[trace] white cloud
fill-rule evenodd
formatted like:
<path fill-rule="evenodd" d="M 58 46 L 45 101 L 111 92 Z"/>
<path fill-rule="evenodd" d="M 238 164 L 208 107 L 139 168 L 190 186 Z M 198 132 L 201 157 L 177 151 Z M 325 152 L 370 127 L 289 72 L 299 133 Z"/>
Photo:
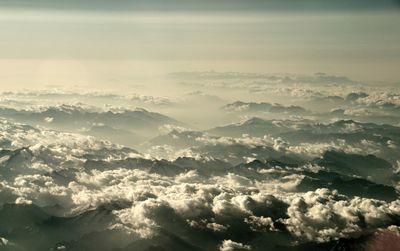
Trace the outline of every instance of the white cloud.
<path fill-rule="evenodd" d="M 294 243 L 284 243 L 290 245 L 307 241 L 325 242 L 341 238 L 356 237 L 364 233 L 394 224 L 392 217 L 400 215 L 400 200 L 386 202 L 364 197 L 347 197 L 336 191 L 323 188 L 304 192 L 298 191 L 298 186 L 307 178 L 314 179 L 310 173 L 318 174 L 323 168 L 311 163 L 296 167 L 274 166 L 261 161 L 261 168 L 255 163 L 233 167 L 220 168 L 214 153 L 205 151 L 215 146 L 220 147 L 221 156 L 229 157 L 238 153 L 224 151 L 231 145 L 250 152 L 241 159 L 245 161 L 260 159 L 255 150 L 273 149 L 284 158 L 301 156 L 303 160 L 319 157 L 327 150 L 340 150 L 348 153 L 381 154 L 387 149 L 395 149 L 398 143 L 395 139 L 386 139 L 380 143 L 369 138 L 351 142 L 341 139 L 318 142 L 306 142 L 294 145 L 280 137 L 265 136 L 219 137 L 203 133 L 194 134 L 182 128 L 165 127 L 180 139 L 191 137 L 196 146 L 180 148 L 174 145 L 151 145 L 153 152 L 171 156 L 170 161 L 159 161 L 138 153 L 134 150 L 90 137 L 24 125 L 0 119 L 0 144 L 4 154 L 0 159 L 0 197 L 2 203 L 30 204 L 50 208 L 56 205 L 62 208 L 62 214 L 68 216 L 78 215 L 89 210 L 117 202 L 124 206 L 111 209 L 112 219 L 106 225 L 106 229 L 117 229 L 133 235 L 138 238 L 153 238 L 162 230 L 187 229 L 219 237 L 217 245 L 222 250 L 249 250 L 256 247 L 250 240 L 242 243 L 231 240 L 229 234 L 233 232 L 249 232 L 258 236 L 273 234 L 289 234 Z M 363 129 L 356 123 L 346 123 L 341 128 L 330 128 L 333 132 L 356 133 Z M 173 158 L 186 156 L 194 159 L 181 160 L 186 166 L 181 168 Z M 278 226 L 283 224 L 289 232 L 281 232 Z M 275 126 L 293 126 L 281 121 Z M 311 129 L 324 131 L 325 125 Z M 175 168 L 180 169 L 175 173 L 169 171 Z M 393 170 L 399 170 L 397 161 Z"/>
<path fill-rule="evenodd" d="M 251 247 L 249 245 L 245 245 L 241 243 L 236 242 L 231 240 L 224 240 L 221 245 L 220 247 L 220 251 L 227 251 L 244 250 L 251 250 Z"/>

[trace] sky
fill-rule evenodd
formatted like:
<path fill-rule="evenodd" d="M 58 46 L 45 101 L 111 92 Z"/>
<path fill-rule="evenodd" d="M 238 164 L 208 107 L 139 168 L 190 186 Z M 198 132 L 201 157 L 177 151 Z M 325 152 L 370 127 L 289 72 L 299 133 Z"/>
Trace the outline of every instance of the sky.
<path fill-rule="evenodd" d="M 148 1 L 130 0 L 108 1 L 103 0 L 91 1 L 42 0 L 32 1 L 17 0 L 9 1 L 0 0 L 0 68 L 0 85 L 3 89 L 22 88 L 42 88 L 48 86 L 87 86 L 91 88 L 135 87 L 139 82 L 151 83 L 150 79 L 155 77 L 162 82 L 166 73 L 180 71 L 231 71 L 273 73 L 277 72 L 304 73 L 326 72 L 331 74 L 344 75 L 363 81 L 377 81 L 400 82 L 400 76 L 400 18 L 398 1 L 383 0 L 379 1 L 359 0 L 344 1 L 322 0 L 279 1 L 271 0 L 240 0 L 198 1 L 192 0 Z"/>

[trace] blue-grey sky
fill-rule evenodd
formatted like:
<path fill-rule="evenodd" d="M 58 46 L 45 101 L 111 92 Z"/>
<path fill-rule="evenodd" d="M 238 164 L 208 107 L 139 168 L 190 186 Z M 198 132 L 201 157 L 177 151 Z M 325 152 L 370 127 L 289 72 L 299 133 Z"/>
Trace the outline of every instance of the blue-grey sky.
<path fill-rule="evenodd" d="M 387 0 L 295 0 L 201 0 L 120 0 L 116 1 L 94 0 L 39 0 L 35 1 L 19 0 L 2 1 L 0 6 L 0 65 L 5 71 L 0 72 L 0 84 L 36 85 L 55 84 L 107 84 L 109 80 L 117 80 L 128 84 L 132 83 L 137 75 L 159 75 L 170 71 L 201 70 L 312 73 L 321 71 L 336 74 L 341 74 L 363 80 L 380 80 L 396 82 L 400 80 L 400 28 L 399 1 Z"/>

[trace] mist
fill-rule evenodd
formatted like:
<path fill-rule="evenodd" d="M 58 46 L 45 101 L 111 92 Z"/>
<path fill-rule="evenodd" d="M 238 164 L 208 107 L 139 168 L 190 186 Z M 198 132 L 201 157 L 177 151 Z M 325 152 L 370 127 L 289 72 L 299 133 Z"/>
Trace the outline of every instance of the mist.
<path fill-rule="evenodd" d="M 0 232 L 0 250 L 21 251 L 25 250 L 168 251 L 200 250 L 204 251 L 263 250 L 291 251 L 314 250 L 355 250 L 359 251 L 396 250 L 400 244 L 400 74 L 400 35 L 398 1 L 317 1 L 313 0 L 285 1 L 232 0 L 210 1 L 152 0 L 94 1 L 0 0 Z"/>

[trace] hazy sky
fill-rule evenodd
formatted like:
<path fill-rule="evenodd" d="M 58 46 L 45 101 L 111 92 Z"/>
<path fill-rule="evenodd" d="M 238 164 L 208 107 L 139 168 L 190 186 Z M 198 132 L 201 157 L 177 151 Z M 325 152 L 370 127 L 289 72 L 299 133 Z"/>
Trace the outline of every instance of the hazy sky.
<path fill-rule="evenodd" d="M 222 71 L 307 73 L 322 72 L 347 75 L 360 80 L 381 80 L 398 82 L 400 78 L 400 13 L 397 1 L 382 1 L 355 0 L 351 1 L 309 0 L 287 1 L 249 0 L 226 0 L 212 1 L 206 0 L 134 1 L 124 0 L 114 1 L 92 0 L 24 1 L 20 0 L 0 1 L 0 87 L 32 87 L 50 85 L 76 85 L 99 86 L 113 85 L 117 82 L 121 85 L 135 85 L 139 78 L 160 75 L 171 71 L 214 70 Z"/>

